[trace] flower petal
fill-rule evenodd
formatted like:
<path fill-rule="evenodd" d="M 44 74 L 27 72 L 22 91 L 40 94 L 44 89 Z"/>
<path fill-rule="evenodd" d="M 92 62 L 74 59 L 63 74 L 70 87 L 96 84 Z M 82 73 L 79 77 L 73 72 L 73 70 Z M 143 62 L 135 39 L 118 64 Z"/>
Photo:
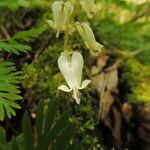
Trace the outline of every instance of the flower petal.
<path fill-rule="evenodd" d="M 74 77 L 73 73 L 74 75 L 74 71 L 71 66 L 72 66 L 71 63 L 71 59 L 68 57 L 70 57 L 70 53 L 68 52 L 65 52 L 61 53 L 61 55 L 58 60 L 58 66 L 65 79 L 67 83 L 70 88 L 73 88 L 74 84 L 74 80 L 73 75 Z"/>
<path fill-rule="evenodd" d="M 74 52 L 72 56 L 72 68 L 74 71 L 73 77 L 75 81 L 74 80 L 75 87 L 79 87 L 81 84 L 82 73 L 83 67 L 83 58 L 81 54 L 77 52 Z"/>
<path fill-rule="evenodd" d="M 55 25 L 53 21 L 51 20 L 47 20 L 47 22 L 50 26 L 51 27 L 54 29 L 55 29 Z"/>
<path fill-rule="evenodd" d="M 96 41 L 94 35 L 94 34 L 88 23 L 86 22 L 81 23 L 77 22 L 76 25 L 78 31 L 82 38 L 83 38 L 84 42 L 89 43 L 85 45 L 87 46 L 88 44 L 88 48 L 90 48 L 95 49 L 93 48 Z"/>
<path fill-rule="evenodd" d="M 63 18 L 62 7 L 63 2 L 61 1 L 56 1 L 52 3 L 52 8 L 54 19 L 54 23 L 57 25 L 61 25 L 62 23 Z"/>
<path fill-rule="evenodd" d="M 62 85 L 58 87 L 58 89 L 63 91 L 65 92 L 69 92 L 73 89 L 69 89 L 66 85 Z"/>
<path fill-rule="evenodd" d="M 87 15 L 89 19 L 93 18 L 93 14 L 89 11 L 88 10 Z"/>
<path fill-rule="evenodd" d="M 95 51 L 96 50 L 100 53 L 103 46 L 104 45 L 99 44 L 101 43 L 96 42 L 95 45 L 96 43 L 95 47 Z"/>
<path fill-rule="evenodd" d="M 70 2 L 66 2 L 65 5 L 65 7 L 69 14 L 70 16 L 73 12 L 73 8 L 74 10 L 73 4 Z"/>
<path fill-rule="evenodd" d="M 81 27 L 81 23 L 77 22 L 76 23 L 76 27 L 81 37 L 84 39 L 84 30 L 82 26 Z"/>
<path fill-rule="evenodd" d="M 81 87 L 78 88 L 80 89 L 84 89 L 90 82 L 91 84 L 91 80 L 84 80 L 82 83 Z"/>
<path fill-rule="evenodd" d="M 94 34 L 92 30 L 87 22 L 83 22 L 82 25 L 84 28 L 85 33 L 84 31 L 85 35 L 84 33 L 85 39 L 89 44 L 90 45 L 94 44 L 96 40 L 95 41 L 95 37 Z"/>

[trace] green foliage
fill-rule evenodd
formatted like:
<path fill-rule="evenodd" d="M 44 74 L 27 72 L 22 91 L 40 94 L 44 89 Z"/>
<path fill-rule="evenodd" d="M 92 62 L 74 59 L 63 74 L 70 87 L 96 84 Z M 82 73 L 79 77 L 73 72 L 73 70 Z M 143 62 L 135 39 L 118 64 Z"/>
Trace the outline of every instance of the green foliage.
<path fill-rule="evenodd" d="M 134 88 L 131 95 L 128 95 L 128 100 L 130 103 L 141 104 L 142 104 L 142 103 L 146 105 L 150 105 L 150 99 L 149 94 L 150 96 L 150 91 L 149 84 L 150 86 L 150 81 L 148 80 L 149 81 L 144 81 L 140 83 L 139 84 L 138 86 L 134 87 Z"/>
<path fill-rule="evenodd" d="M 12 114 L 14 117 L 16 114 L 14 110 L 15 109 L 20 109 L 20 107 L 16 102 L 15 104 L 14 100 L 19 100 L 23 98 L 20 96 L 19 95 L 20 92 L 18 84 L 21 78 L 21 75 L 20 77 L 21 72 L 17 72 L 13 63 L 5 61 L 0 60 L 0 120 L 4 120 L 5 116 L 8 116 L 10 119 Z M 1 51 L 5 51 L 9 53 L 20 54 L 20 52 L 26 52 L 32 49 L 31 48 L 31 47 L 27 45 L 18 43 L 17 40 L 23 40 L 27 42 L 30 41 L 32 41 L 44 32 L 45 28 L 37 28 L 39 29 L 34 29 L 26 31 L 21 31 L 16 33 L 12 38 L 8 39 L 4 42 L 5 41 L 0 41 L 0 49 Z"/>
<path fill-rule="evenodd" d="M 127 60 L 129 61 L 125 64 L 123 72 L 122 80 L 126 81 L 127 86 L 130 90 L 130 93 L 128 93 L 127 98 L 128 102 L 131 103 L 139 104 L 142 103 L 150 105 L 150 100 L 149 96 L 150 94 L 150 90 L 149 86 L 150 82 L 149 78 L 150 74 L 150 67 L 146 66 L 145 66 L 135 59 L 131 59 L 133 60 Z"/>
<path fill-rule="evenodd" d="M 20 7 L 25 8 L 29 8 L 40 7 L 45 6 L 49 3 L 45 0 L 12 0 L 14 1 L 10 0 L 1 0 L 0 3 L 0 9 L 9 9 L 15 11 L 19 9 Z"/>
<path fill-rule="evenodd" d="M 0 3 L 0 8 L 5 8 L 13 10 L 17 10 L 20 6 L 27 7 L 28 5 L 28 1 L 26 0 L 20 0 L 22 1 L 16 0 L 11 1 L 13 0 L 1 0 Z"/>
<path fill-rule="evenodd" d="M 3 150 L 8 150 L 10 147 L 10 143 L 7 143 L 6 140 L 6 134 L 4 128 L 0 126 L 0 136 L 1 134 L 0 139 L 0 149 Z"/>
<path fill-rule="evenodd" d="M 26 112 L 24 114 L 23 121 L 23 125 L 22 129 L 23 127 L 23 131 L 24 145 L 24 149 L 26 150 L 30 150 L 28 149 L 33 150 L 34 150 L 34 147 L 32 133 L 32 128 L 30 123 L 30 119 L 28 113 Z"/>
<path fill-rule="evenodd" d="M 148 38 L 145 38 L 144 36 L 145 32 L 147 32 L 146 29 L 142 31 L 143 33 L 141 33 L 141 29 L 142 28 L 144 28 L 144 24 L 142 23 L 129 23 L 119 24 L 111 20 L 108 19 L 102 20 L 101 21 L 97 26 L 98 34 L 102 39 L 105 43 L 106 40 L 109 47 L 110 44 L 111 48 L 115 48 L 123 50 L 134 51 L 141 49 L 142 50 L 147 50 L 149 47 L 148 42 Z M 146 25 L 145 26 L 146 28 Z"/>
<path fill-rule="evenodd" d="M 18 40 L 22 40 L 26 42 L 29 42 L 34 40 L 38 37 L 44 32 L 46 28 L 44 27 L 40 27 L 42 28 L 30 29 L 32 30 L 21 31 L 17 32 L 14 36 L 9 39 L 8 39 L 4 42 L 5 41 L 0 41 L 0 48 L 1 52 L 3 50 L 9 53 L 13 53 L 18 55 L 21 52 L 26 52 L 32 49 L 31 48 L 31 47 L 25 44 L 21 44 L 16 41 Z"/>
<path fill-rule="evenodd" d="M 73 134 L 74 134 L 76 130 L 76 126 L 75 124 L 70 122 L 69 119 L 71 116 L 70 110 L 66 110 L 62 115 L 58 115 L 58 109 L 60 104 L 60 100 L 56 98 L 51 102 L 47 101 L 41 101 L 38 106 L 37 115 L 35 126 L 36 132 L 37 133 L 36 137 L 33 137 L 32 129 L 31 125 L 30 118 L 27 112 L 24 113 L 22 125 L 23 127 L 23 134 L 21 134 L 15 138 L 14 138 L 8 143 L 6 143 L 5 130 L 2 128 L 0 128 L 0 135 L 1 133 L 0 142 L 0 147 L 4 150 L 34 150 L 34 149 L 38 150 L 45 149 L 45 150 L 51 147 L 51 150 L 56 150 L 60 149 L 65 150 L 81 150 L 82 148 L 83 143 L 81 142 L 77 143 L 73 138 Z M 70 141 L 72 141 L 72 144 L 70 144 Z"/>
<path fill-rule="evenodd" d="M 150 65 L 150 43 L 149 45 L 150 31 L 149 33 L 150 26 L 148 16 L 148 8 L 149 4 L 148 2 L 140 5 L 133 4 L 118 0 L 109 0 L 104 2 L 103 1 L 104 5 L 102 5 L 102 15 L 96 16 L 98 17 L 94 20 L 95 34 L 97 37 L 106 48 L 107 49 L 112 49 L 110 50 L 116 49 L 121 51 L 119 52 L 125 51 L 123 52 L 128 51 L 132 52 L 141 51 L 140 53 L 136 55 L 136 58 L 140 60 L 143 64 L 148 65 Z M 126 10 L 126 6 L 128 7 L 129 5 L 129 8 L 132 4 L 132 9 Z M 115 4 L 116 7 L 110 8 L 113 6 L 110 4 Z M 122 7 L 121 9 L 118 7 Z"/>
<path fill-rule="evenodd" d="M 13 40 L 20 39 L 21 39 L 27 42 L 32 41 L 44 32 L 46 28 L 42 27 L 40 28 L 38 28 L 24 31 L 20 31 L 15 34 L 12 38 Z"/>
<path fill-rule="evenodd" d="M 14 100 L 20 100 L 22 97 L 18 95 L 21 92 L 17 89 L 20 88 L 16 85 L 15 84 L 19 83 L 20 78 L 21 80 L 20 72 L 17 72 L 15 68 L 13 63 L 4 61 L 0 61 L 0 120 L 3 120 L 6 114 L 10 119 L 11 116 L 16 114 L 14 110 L 13 110 L 14 108 L 18 109 L 21 107 L 18 104 L 14 103 Z"/>
<path fill-rule="evenodd" d="M 112 20 L 104 19 L 106 20 L 101 20 L 101 21 L 98 25 L 99 36 L 100 34 L 103 40 L 109 42 L 106 44 L 110 45 L 115 48 L 127 50 L 136 50 L 140 48 L 142 48 L 143 40 L 142 38 L 139 38 L 139 34 L 140 30 L 143 25 L 141 23 L 135 24 L 136 23 L 131 23 L 119 24 L 115 22 Z"/>
<path fill-rule="evenodd" d="M 51 149 L 52 150 L 56 150 L 60 149 L 64 150 L 72 148 L 73 150 L 77 150 L 76 148 L 79 150 L 83 149 L 82 148 L 81 143 L 77 144 L 77 143 L 70 144 L 70 141 L 76 129 L 75 124 L 70 122 L 69 120 L 70 116 L 70 111 L 66 110 L 61 116 L 57 117 L 58 109 L 60 101 L 57 99 L 55 99 L 51 102 L 43 101 L 39 103 L 37 114 L 35 129 L 36 129 L 37 135 L 35 141 L 32 135 L 32 130 L 29 116 L 27 112 L 24 114 L 23 121 L 23 144 L 24 150 L 35 150 L 33 149 L 39 150 L 43 149 L 47 150 L 50 145 Z M 11 150 L 21 149 L 20 148 L 20 147 L 17 143 L 21 140 L 19 139 L 13 139 L 11 142 Z M 73 144 L 74 145 L 76 146 L 73 148 Z"/>
<path fill-rule="evenodd" d="M 134 10 L 132 9 L 136 7 L 136 5 L 134 3 L 125 1 L 126 0 L 102 0 L 101 2 L 105 4 L 106 5 L 111 4 L 115 4 L 115 5 L 124 9 L 130 10 Z"/>
<path fill-rule="evenodd" d="M 11 150 L 19 150 L 19 148 L 15 139 L 13 139 L 11 143 Z"/>
<path fill-rule="evenodd" d="M 9 53 L 13 53 L 18 55 L 20 52 L 28 52 L 26 51 L 31 50 L 31 47 L 27 45 L 16 43 L 18 42 L 13 43 L 7 42 L 0 42 L 0 50 L 3 50 Z"/>

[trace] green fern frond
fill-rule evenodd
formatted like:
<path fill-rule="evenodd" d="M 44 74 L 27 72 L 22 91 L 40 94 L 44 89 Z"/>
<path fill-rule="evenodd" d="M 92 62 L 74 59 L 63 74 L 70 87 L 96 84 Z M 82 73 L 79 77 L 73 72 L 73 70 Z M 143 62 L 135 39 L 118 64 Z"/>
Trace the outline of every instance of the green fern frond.
<path fill-rule="evenodd" d="M 3 50 L 7 52 L 17 54 L 17 55 L 21 52 L 26 52 L 32 49 L 31 48 L 31 47 L 27 45 L 16 43 L 18 42 L 9 43 L 11 42 L 2 42 L 1 40 L 0 45 L 0 50 Z"/>
<path fill-rule="evenodd" d="M 13 40 L 20 39 L 21 39 L 27 42 L 32 41 L 44 32 L 46 28 L 42 27 L 40 28 L 34 29 L 23 31 L 17 32 L 12 38 Z"/>
<path fill-rule="evenodd" d="M 19 81 L 21 78 L 20 73 L 22 72 L 17 72 L 13 64 L 14 63 L 8 62 L 0 61 L 0 118 L 1 122 L 7 115 L 10 119 L 12 115 L 16 115 L 15 111 L 12 109 L 19 109 L 20 107 L 16 102 L 15 104 L 14 100 L 19 100 L 23 98 L 17 94 L 21 93 L 20 92 L 18 89 L 20 87 L 14 84 L 19 83 Z"/>

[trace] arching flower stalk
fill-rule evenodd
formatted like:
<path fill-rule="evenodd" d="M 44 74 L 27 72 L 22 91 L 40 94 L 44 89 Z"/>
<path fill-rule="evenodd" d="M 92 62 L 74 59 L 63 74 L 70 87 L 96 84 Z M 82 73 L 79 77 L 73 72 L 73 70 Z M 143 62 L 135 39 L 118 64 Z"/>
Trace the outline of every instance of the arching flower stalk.
<path fill-rule="evenodd" d="M 88 80 L 84 80 L 81 84 L 82 75 L 83 65 L 83 58 L 81 54 L 77 52 L 70 53 L 68 52 L 63 52 L 59 58 L 58 61 L 58 65 L 60 70 L 64 77 L 66 82 L 67 82 L 68 86 L 64 85 L 59 86 L 58 89 L 63 90 L 61 91 L 69 92 L 73 91 L 73 95 L 72 96 L 75 100 L 78 105 L 80 102 L 80 94 L 79 90 L 82 89 L 83 89 L 92 81 Z M 72 54 L 72 57 L 70 57 L 70 54 Z"/>
<path fill-rule="evenodd" d="M 83 9 L 87 14 L 88 18 L 92 19 L 90 18 L 94 17 L 92 16 L 95 15 L 100 9 L 95 5 L 94 0 L 81 0 L 81 2 L 80 3 Z"/>
<path fill-rule="evenodd" d="M 50 20 L 47 21 L 50 26 L 57 31 L 56 37 L 58 37 L 60 32 L 65 31 L 66 31 L 67 26 L 68 22 L 69 19 L 73 11 L 73 4 L 70 2 L 57 1 L 53 2 L 52 6 L 52 10 L 54 21 Z M 69 25 L 70 29 L 70 32 L 72 32 L 73 28 L 72 30 L 71 25 Z"/>
<path fill-rule="evenodd" d="M 76 27 L 79 33 L 83 39 L 85 44 L 88 49 L 90 49 L 90 53 L 95 56 L 96 56 L 100 53 L 103 46 L 99 43 L 97 42 L 94 35 L 92 30 L 87 22 L 79 23 L 78 21 L 76 24 Z"/>

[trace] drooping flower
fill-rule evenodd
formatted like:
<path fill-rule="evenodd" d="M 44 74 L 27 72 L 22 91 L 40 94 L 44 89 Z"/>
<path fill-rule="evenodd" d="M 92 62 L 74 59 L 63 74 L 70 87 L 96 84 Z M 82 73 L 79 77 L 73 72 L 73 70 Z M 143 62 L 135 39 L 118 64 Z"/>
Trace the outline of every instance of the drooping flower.
<path fill-rule="evenodd" d="M 76 27 L 79 33 L 83 39 L 85 44 L 88 49 L 90 49 L 90 53 L 95 56 L 99 54 L 101 52 L 101 48 L 104 47 L 99 43 L 97 42 L 94 35 L 92 30 L 87 22 L 79 23 L 78 21 L 76 24 Z"/>
<path fill-rule="evenodd" d="M 50 20 L 47 21 L 50 26 L 57 31 L 57 32 L 56 36 L 58 37 L 60 32 L 62 31 L 66 31 L 66 29 L 69 17 L 70 17 L 73 11 L 73 4 L 71 2 L 55 1 L 54 3 L 53 1 L 52 8 L 52 9 L 54 21 Z"/>
<path fill-rule="evenodd" d="M 95 13 L 96 14 L 99 10 L 99 8 L 95 5 L 94 0 L 81 0 L 81 2 L 80 3 L 83 9 L 87 14 L 87 16 L 91 19 Z"/>
<path fill-rule="evenodd" d="M 60 70 L 64 77 L 66 82 L 67 82 L 68 86 L 64 85 L 59 86 L 58 89 L 63 90 L 61 91 L 69 92 L 73 91 L 73 95 L 72 95 L 78 105 L 80 102 L 80 94 L 79 90 L 82 89 L 83 89 L 92 81 L 88 80 L 84 80 L 81 84 L 82 75 L 83 65 L 83 58 L 81 54 L 77 52 L 73 52 L 71 58 L 70 55 L 72 53 L 67 52 L 63 52 L 59 58 L 58 61 L 58 65 Z"/>

